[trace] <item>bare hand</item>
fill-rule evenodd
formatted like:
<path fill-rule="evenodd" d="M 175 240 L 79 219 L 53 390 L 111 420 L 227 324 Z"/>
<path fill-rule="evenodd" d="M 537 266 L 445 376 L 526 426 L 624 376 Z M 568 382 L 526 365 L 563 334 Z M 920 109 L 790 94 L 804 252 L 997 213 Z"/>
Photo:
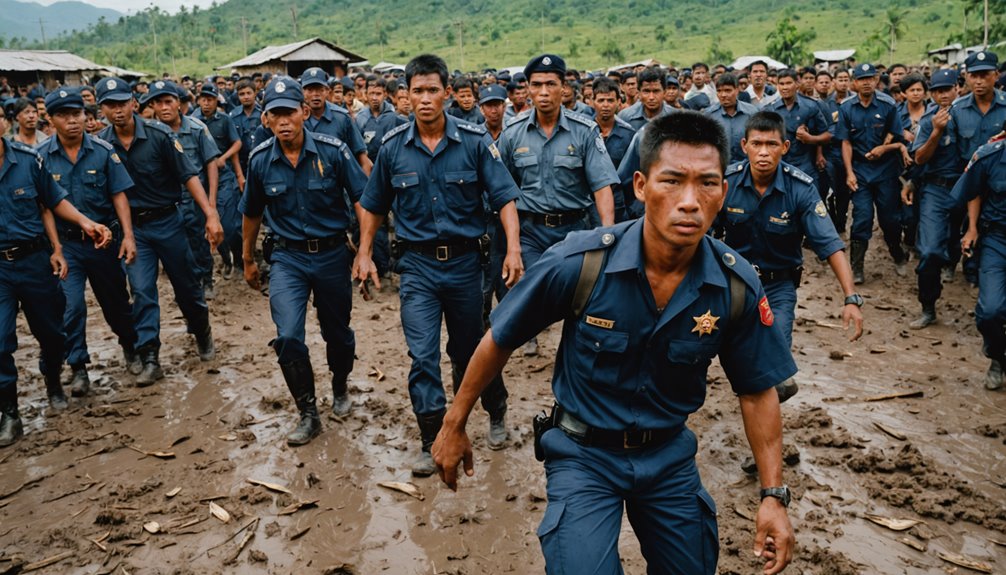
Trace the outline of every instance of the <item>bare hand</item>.
<path fill-rule="evenodd" d="M 766 497 L 762 502 L 756 518 L 756 536 L 754 548 L 755 555 L 766 560 L 763 571 L 767 575 L 772 575 L 782 572 L 792 559 L 795 540 L 785 507 L 776 498 Z"/>
<path fill-rule="evenodd" d="M 902 156 L 902 160 L 905 167 L 909 167 L 914 164 L 914 160 L 905 145 L 899 145 L 899 150 Z"/>
<path fill-rule="evenodd" d="M 61 248 L 56 248 L 50 256 L 50 264 L 53 271 L 53 275 L 57 276 L 60 280 L 64 280 L 67 276 L 68 272 L 68 265 L 62 253 Z"/>
<path fill-rule="evenodd" d="M 811 136 L 805 125 L 800 125 L 797 129 L 795 134 L 798 141 L 802 143 L 809 143 Z"/>
<path fill-rule="evenodd" d="M 816 159 L 816 166 L 820 171 L 824 171 L 827 167 L 827 159 L 823 155 L 819 155 Z"/>
<path fill-rule="evenodd" d="M 502 271 L 502 278 L 505 282 L 506 288 L 512 288 L 522 276 L 524 272 L 523 264 L 520 252 L 508 252 L 503 262 Z"/>
<path fill-rule="evenodd" d="M 253 260 L 244 262 L 244 277 L 247 284 L 252 288 L 258 291 L 261 291 L 261 285 L 259 269 L 256 262 Z"/>
<path fill-rule="evenodd" d="M 472 447 L 469 438 L 464 430 L 453 432 L 445 425 L 439 433 L 431 449 L 431 454 L 437 467 L 439 477 L 450 489 L 457 491 L 458 466 L 463 463 L 463 468 L 466 475 L 470 477 L 474 475 Z"/>
<path fill-rule="evenodd" d="M 933 117 L 932 122 L 934 130 L 942 132 L 948 124 L 950 117 L 949 108 L 940 108 Z"/>
<path fill-rule="evenodd" d="M 221 157 L 217 157 L 215 160 L 218 169 L 225 169 L 227 165 L 228 161 L 224 159 Z"/>
<path fill-rule="evenodd" d="M 971 257 L 973 253 L 973 249 L 978 238 L 978 233 L 976 228 L 969 226 L 968 230 L 963 236 L 961 240 L 961 246 L 962 252 L 966 257 Z"/>
<path fill-rule="evenodd" d="M 858 191 L 858 184 L 856 176 L 850 170 L 847 176 L 847 182 L 846 182 L 848 189 L 852 192 Z"/>
<path fill-rule="evenodd" d="M 112 239 L 112 234 L 109 228 L 101 224 L 97 224 L 93 221 L 87 220 L 80 227 L 89 237 L 93 239 L 95 248 L 100 249 L 107 247 L 110 243 Z"/>
<path fill-rule="evenodd" d="M 223 229 L 218 214 L 214 211 L 206 217 L 205 237 L 209 242 L 211 247 L 211 251 L 216 249 L 223 241 Z"/>
<path fill-rule="evenodd" d="M 849 338 L 850 343 L 857 340 L 863 335 L 863 317 L 861 309 L 856 304 L 848 304 L 844 306 L 842 313 L 843 323 L 843 327 L 847 332 L 851 323 L 855 331 Z"/>
<path fill-rule="evenodd" d="M 364 300 L 368 301 L 372 298 L 366 281 L 372 281 L 377 290 L 381 290 L 381 285 L 380 280 L 376 266 L 370 256 L 361 252 L 357 252 L 352 269 L 352 279 L 360 281 L 360 292 Z"/>
<path fill-rule="evenodd" d="M 901 200 L 904 205 L 909 206 L 913 205 L 914 187 L 910 183 L 903 186 L 901 192 Z"/>
<path fill-rule="evenodd" d="M 884 144 L 877 146 L 867 153 L 865 156 L 867 160 L 874 161 L 878 159 L 883 155 L 884 151 Z"/>
<path fill-rule="evenodd" d="M 124 237 L 120 244 L 120 249 L 118 255 L 119 260 L 125 258 L 125 263 L 128 265 L 134 261 L 137 251 L 134 236 L 130 236 L 128 237 Z"/>

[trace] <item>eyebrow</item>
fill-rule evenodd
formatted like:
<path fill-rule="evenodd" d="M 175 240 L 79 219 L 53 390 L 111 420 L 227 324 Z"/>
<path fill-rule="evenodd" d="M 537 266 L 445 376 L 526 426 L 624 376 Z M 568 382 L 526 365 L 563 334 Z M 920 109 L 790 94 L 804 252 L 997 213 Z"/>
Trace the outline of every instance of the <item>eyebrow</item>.
<path fill-rule="evenodd" d="M 666 168 L 661 170 L 659 174 L 679 177 L 683 177 L 688 176 L 686 172 L 681 171 L 671 168 Z M 699 178 L 722 178 L 722 174 L 719 172 L 704 172 L 699 174 Z"/>

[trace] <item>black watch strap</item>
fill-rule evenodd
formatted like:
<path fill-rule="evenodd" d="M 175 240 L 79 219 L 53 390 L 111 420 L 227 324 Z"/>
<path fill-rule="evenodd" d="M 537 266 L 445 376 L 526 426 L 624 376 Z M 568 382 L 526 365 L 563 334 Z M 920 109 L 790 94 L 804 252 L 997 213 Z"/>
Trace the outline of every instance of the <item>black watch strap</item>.
<path fill-rule="evenodd" d="M 778 487 L 774 487 L 764 488 L 760 490 L 760 497 L 762 500 L 767 497 L 775 497 L 781 502 L 784 507 L 788 507 L 791 500 L 791 495 L 788 486 L 784 486 Z"/>
<path fill-rule="evenodd" d="M 864 305 L 865 301 L 861 295 L 857 293 L 853 293 L 845 298 L 844 303 L 846 305 L 852 304 L 861 307 Z"/>

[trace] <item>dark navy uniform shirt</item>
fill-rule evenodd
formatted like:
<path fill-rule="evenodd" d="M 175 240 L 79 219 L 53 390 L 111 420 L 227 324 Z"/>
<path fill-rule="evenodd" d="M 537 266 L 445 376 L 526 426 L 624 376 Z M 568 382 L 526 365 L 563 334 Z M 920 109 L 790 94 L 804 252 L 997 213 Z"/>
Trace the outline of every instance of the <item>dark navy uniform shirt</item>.
<path fill-rule="evenodd" d="M 210 135 L 215 143 L 220 155 L 227 151 L 234 142 L 240 139 L 239 135 L 231 117 L 219 110 L 217 110 L 211 118 L 205 118 L 199 108 L 192 117 L 202 122 L 208 130 Z M 225 163 L 225 167 L 221 169 L 221 173 L 234 171 L 229 160 Z"/>
<path fill-rule="evenodd" d="M 959 176 L 964 165 L 960 157 L 954 133 L 949 125 L 945 127 L 937 148 L 930 160 L 921 166 L 924 175 L 950 178 Z M 934 116 L 939 110 L 939 106 L 931 106 L 919 122 L 919 130 L 911 149 L 912 155 L 928 141 L 934 131 L 932 121 Z"/>
<path fill-rule="evenodd" d="M 208 184 L 206 173 L 206 165 L 221 155 L 221 150 L 219 150 L 207 126 L 200 120 L 186 116 L 181 116 L 181 126 L 175 134 L 178 141 L 182 144 L 183 150 L 194 166 L 198 168 L 200 180 L 205 188 Z"/>
<path fill-rule="evenodd" d="M 85 133 L 75 163 L 71 161 L 55 135 L 38 150 L 53 178 L 69 192 L 69 201 L 83 214 L 92 220 L 106 225 L 115 221 L 117 217 L 112 201 L 114 195 L 125 192 L 133 186 L 133 182 L 121 160 L 110 143 Z"/>
<path fill-rule="evenodd" d="M 390 211 L 395 213 L 396 235 L 404 240 L 414 242 L 477 238 L 486 233 L 483 193 L 487 197 L 490 209 L 498 211 L 521 194 L 500 159 L 500 153 L 484 127 L 463 122 L 447 114 L 444 136 L 432 152 L 421 141 L 414 122 L 399 127 L 386 135 L 360 205 L 374 214 L 385 215 Z"/>
<path fill-rule="evenodd" d="M 616 116 L 614 119 L 614 124 L 611 131 L 603 138 L 608 155 L 614 167 L 619 166 L 632 141 L 635 131 L 629 123 Z"/>
<path fill-rule="evenodd" d="M 1006 142 L 998 141 L 980 147 L 952 191 L 953 196 L 967 202 L 981 196 L 982 200 L 979 221 L 998 225 L 1000 234 L 1006 224 Z"/>
<path fill-rule="evenodd" d="M 252 137 L 256 130 L 261 124 L 261 108 L 256 104 L 250 116 L 245 114 L 243 107 L 239 106 L 230 111 L 229 115 L 242 141 L 242 147 L 239 153 L 240 162 L 243 168 L 246 168 L 249 154 L 255 146 Z"/>
<path fill-rule="evenodd" d="M 835 139 L 851 142 L 853 150 L 852 164 L 857 180 L 862 183 L 873 183 L 898 177 L 903 169 L 901 155 L 894 151 L 890 151 L 874 161 L 867 160 L 865 155 L 878 146 L 883 145 L 888 134 L 893 135 L 893 142 L 903 141 L 903 128 L 897 110 L 896 102 L 884 93 L 876 92 L 869 105 L 864 107 L 858 96 L 852 96 L 840 105 L 838 126 L 836 126 Z"/>
<path fill-rule="evenodd" d="M 117 154 L 124 163 L 135 186 L 126 191 L 131 209 L 149 209 L 165 207 L 181 200 L 180 190 L 191 177 L 199 175 L 199 171 L 186 156 L 184 149 L 169 126 L 157 121 L 145 119 L 134 113 L 135 131 L 134 136 L 128 152 L 117 137 L 113 126 L 109 126 L 100 132 L 99 137 L 113 145 Z"/>
<path fill-rule="evenodd" d="M 320 117 L 316 118 L 312 115 L 305 121 L 304 128 L 314 133 L 323 133 L 339 139 L 346 144 L 354 156 L 367 152 L 368 148 L 359 129 L 345 109 L 326 102 L 326 110 Z"/>
<path fill-rule="evenodd" d="M 383 139 L 386 134 L 398 126 L 406 124 L 408 120 L 398 115 L 390 103 L 384 102 L 381 113 L 375 117 L 368 106 L 356 115 L 355 121 L 363 136 L 367 148 L 368 156 L 375 162 Z"/>
<path fill-rule="evenodd" d="M 796 367 L 781 332 L 772 326 L 773 316 L 755 272 L 736 252 L 708 236 L 702 239 L 687 274 L 663 310 L 658 310 L 644 268 L 642 244 L 643 219 L 610 227 L 574 233 L 545 252 L 493 311 L 491 321 L 493 340 L 504 349 L 516 349 L 552 323 L 564 320 L 551 387 L 559 404 L 589 426 L 618 430 L 675 428 L 684 425 L 688 416 L 703 404 L 707 387 L 706 374 L 711 361 L 717 354 L 735 393 L 748 394 L 766 390 L 796 373 Z M 573 318 L 570 308 L 585 252 L 607 246 L 605 264 L 582 316 Z M 746 285 L 744 310 L 735 324 L 730 321 L 729 275 L 735 272 Z"/>
<path fill-rule="evenodd" d="M 46 166 L 42 157 L 30 146 L 0 138 L 0 143 L 4 148 L 3 164 L 0 168 L 0 249 L 10 247 L 13 243 L 33 240 L 44 233 L 40 210 L 40 205 L 51 209 L 68 197 L 68 193 L 54 180 Z"/>
<path fill-rule="evenodd" d="M 979 147 L 985 144 L 995 135 L 1001 131 L 1006 123 L 1006 93 L 1000 90 L 995 90 L 992 104 L 988 111 L 983 115 L 974 102 L 974 96 L 969 94 L 956 100 L 952 105 L 950 110 L 951 120 L 946 129 L 953 133 L 953 138 L 957 143 L 959 156 L 962 166 L 967 164 Z"/>
<path fill-rule="evenodd" d="M 724 129 L 730 142 L 730 162 L 737 162 L 745 160 L 746 156 L 741 143 L 745 136 L 745 129 L 747 122 L 759 109 L 752 104 L 738 101 L 733 116 L 728 115 L 719 102 L 704 111 L 705 114 L 715 119 Z"/>
<path fill-rule="evenodd" d="M 845 247 L 832 222 L 811 177 L 793 166 L 780 161 L 771 187 L 761 196 L 754 185 L 749 162 L 745 161 L 729 166 L 726 173 L 728 185 L 727 197 L 714 225 L 716 229 L 724 231 L 724 241 L 761 270 L 772 271 L 792 269 L 803 264 L 802 242 L 805 236 L 811 249 L 822 261 Z"/>
<path fill-rule="evenodd" d="M 628 123 L 636 131 L 649 122 L 650 118 L 646 117 L 642 102 L 640 101 L 619 112 L 617 116 Z M 661 110 L 658 114 L 658 116 L 675 112 L 678 110 L 665 102 L 661 102 Z"/>
<path fill-rule="evenodd" d="M 346 205 L 344 189 L 354 203 L 359 201 L 366 184 L 366 176 L 344 142 L 324 134 L 315 134 L 305 130 L 303 146 L 295 168 L 287 159 L 278 141 L 271 139 L 264 142 L 253 151 L 250 157 L 245 189 L 239 204 L 240 213 L 253 218 L 264 216 L 269 228 L 283 239 L 299 241 L 332 237 L 345 232 L 350 222 L 350 206 Z"/>
<path fill-rule="evenodd" d="M 465 122 L 472 124 L 481 124 L 485 122 L 485 118 L 479 109 L 478 105 L 474 105 L 472 109 L 466 112 L 459 107 L 461 106 L 452 106 L 447 110 L 447 114 Z"/>
<path fill-rule="evenodd" d="M 786 137 L 790 142 L 790 148 L 783 158 L 783 161 L 800 169 L 808 174 L 815 173 L 816 145 L 810 145 L 800 142 L 796 136 L 797 129 L 802 125 L 806 126 L 808 132 L 814 136 L 818 136 L 828 131 L 828 124 L 817 102 L 798 93 L 792 107 L 787 107 L 782 98 L 762 108 L 767 111 L 772 111 L 781 115 L 785 123 Z"/>

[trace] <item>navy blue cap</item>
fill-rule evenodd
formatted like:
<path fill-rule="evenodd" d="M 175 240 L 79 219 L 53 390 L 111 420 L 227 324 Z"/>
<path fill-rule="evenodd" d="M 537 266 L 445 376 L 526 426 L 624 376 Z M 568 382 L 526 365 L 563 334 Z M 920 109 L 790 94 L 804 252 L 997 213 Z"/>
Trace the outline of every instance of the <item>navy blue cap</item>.
<path fill-rule="evenodd" d="M 127 101 L 133 99 L 133 94 L 128 83 L 120 78 L 114 77 L 102 78 L 96 85 L 96 99 L 99 104 L 109 101 Z"/>
<path fill-rule="evenodd" d="M 215 98 L 219 98 L 219 92 L 215 84 L 209 82 L 205 82 L 200 89 L 199 96 L 211 96 Z"/>
<path fill-rule="evenodd" d="M 994 52 L 986 51 L 979 51 L 968 56 L 965 61 L 965 70 L 968 72 L 975 72 L 991 70 L 997 70 L 998 64 L 998 57 Z"/>
<path fill-rule="evenodd" d="M 304 71 L 300 78 L 300 83 L 303 88 L 311 85 L 322 85 L 327 86 L 329 77 L 327 73 L 322 69 L 318 67 L 313 67 Z"/>
<path fill-rule="evenodd" d="M 944 88 L 956 86 L 958 76 L 956 70 L 950 69 L 940 69 L 935 71 L 931 74 L 930 87 L 931 90 L 940 88 Z"/>
<path fill-rule="evenodd" d="M 492 84 L 482 88 L 481 87 L 479 103 L 480 105 L 491 101 L 505 101 L 507 97 L 506 90 L 501 86 L 497 84 Z"/>
<path fill-rule="evenodd" d="M 534 73 L 555 73 L 564 79 L 566 71 L 566 65 L 563 59 L 557 55 L 549 54 L 544 54 L 531 59 L 524 69 L 524 75 L 529 78 Z"/>
<path fill-rule="evenodd" d="M 674 85 L 680 87 L 680 85 L 679 81 L 677 77 L 672 75 L 667 75 L 666 77 L 666 81 L 667 85 Z"/>
<path fill-rule="evenodd" d="M 30 90 L 27 96 L 30 99 L 34 100 L 40 98 L 45 98 L 46 94 L 45 88 L 41 84 L 36 86 Z"/>
<path fill-rule="evenodd" d="M 518 83 L 527 81 L 527 77 L 524 72 L 517 72 L 513 74 L 512 81 Z"/>
<path fill-rule="evenodd" d="M 304 101 L 303 92 L 300 85 L 293 78 L 286 76 L 277 76 L 266 88 L 264 94 L 264 111 L 269 111 L 276 108 L 298 108 L 302 106 Z"/>
<path fill-rule="evenodd" d="M 184 86 L 180 85 L 175 85 L 175 91 L 177 96 L 181 102 L 187 102 L 192 100 L 192 92 Z"/>
<path fill-rule="evenodd" d="M 861 64 L 857 64 L 853 69 L 853 78 L 858 79 L 876 76 L 877 72 L 876 68 L 872 64 L 866 63 Z"/>
<path fill-rule="evenodd" d="M 65 88 L 61 88 L 46 95 L 45 104 L 46 109 L 49 114 L 54 114 L 63 109 L 84 109 L 84 102 L 79 90 Z"/>
<path fill-rule="evenodd" d="M 349 76 L 344 76 L 340 81 L 345 91 L 346 90 L 351 90 L 355 92 L 356 88 L 355 83 L 352 78 L 348 77 Z"/>
<path fill-rule="evenodd" d="M 496 75 L 497 80 L 500 81 L 507 82 L 511 81 L 511 75 L 507 72 L 503 71 Z"/>
<path fill-rule="evenodd" d="M 178 87 L 171 80 L 158 80 L 149 85 L 149 90 L 145 96 L 143 101 L 150 101 L 164 95 L 170 95 L 180 99 L 180 95 L 178 91 Z"/>

